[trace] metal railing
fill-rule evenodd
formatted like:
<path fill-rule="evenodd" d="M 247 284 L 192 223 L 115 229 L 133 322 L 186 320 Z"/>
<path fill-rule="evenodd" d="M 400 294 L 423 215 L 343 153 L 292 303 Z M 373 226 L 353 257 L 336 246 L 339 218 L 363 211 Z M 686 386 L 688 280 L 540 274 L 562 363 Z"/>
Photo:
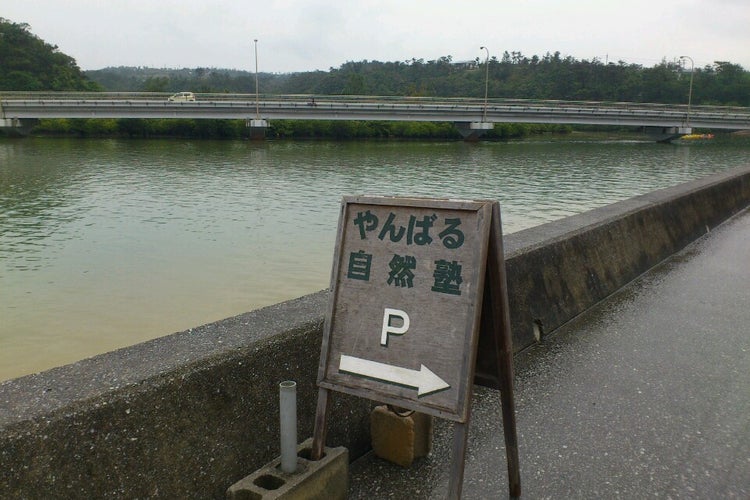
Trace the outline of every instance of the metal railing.
<path fill-rule="evenodd" d="M 28 117 L 35 112 L 41 116 L 52 116 L 51 110 L 56 109 L 57 115 L 62 116 L 68 109 L 71 117 L 82 117 L 83 110 L 90 110 L 94 118 L 100 110 L 111 107 L 110 115 L 115 115 L 119 109 L 124 114 L 128 108 L 140 109 L 140 116 L 147 117 L 148 113 L 165 115 L 167 111 L 195 117 L 234 117 L 248 106 L 255 105 L 257 99 L 263 110 L 273 118 L 285 119 L 295 114 L 304 119 L 326 119 L 326 115 L 336 115 L 335 119 L 387 119 L 390 112 L 399 120 L 412 115 L 417 120 L 451 120 L 464 121 L 474 113 L 479 113 L 473 120 L 479 120 L 485 105 L 484 99 L 456 97 L 416 97 L 394 96 L 285 94 L 196 93 L 196 101 L 169 102 L 170 93 L 136 92 L 0 92 L 0 112 L 3 118 L 11 118 L 14 113 Z M 500 122 L 511 117 L 514 121 L 541 119 L 564 124 L 567 116 L 571 118 L 570 123 L 606 123 L 609 116 L 612 123 L 619 123 L 617 117 L 628 120 L 625 124 L 633 124 L 640 118 L 644 123 L 656 119 L 667 120 L 673 125 L 684 121 L 688 105 L 678 104 L 493 98 L 487 100 L 486 109 L 488 121 Z M 724 128 L 750 128 L 750 108 L 725 106 L 692 106 L 691 116 L 696 122 Z"/>

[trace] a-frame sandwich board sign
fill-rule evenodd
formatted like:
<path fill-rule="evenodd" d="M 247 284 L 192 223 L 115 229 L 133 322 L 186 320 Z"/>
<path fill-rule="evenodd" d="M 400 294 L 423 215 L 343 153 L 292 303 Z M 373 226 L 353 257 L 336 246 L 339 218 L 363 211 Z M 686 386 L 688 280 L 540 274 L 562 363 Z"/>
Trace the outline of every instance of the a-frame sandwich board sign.
<path fill-rule="evenodd" d="M 486 201 L 358 196 L 344 197 L 341 207 L 332 273 L 329 303 L 325 320 L 318 377 L 319 390 L 312 453 L 312 459 L 322 458 L 325 438 L 329 391 L 333 390 L 454 421 L 453 465 L 451 472 L 449 498 L 460 498 L 466 452 L 472 388 L 480 328 L 494 337 L 497 353 L 510 491 L 511 496 L 520 496 L 520 479 L 512 386 L 512 352 L 499 203 Z"/>

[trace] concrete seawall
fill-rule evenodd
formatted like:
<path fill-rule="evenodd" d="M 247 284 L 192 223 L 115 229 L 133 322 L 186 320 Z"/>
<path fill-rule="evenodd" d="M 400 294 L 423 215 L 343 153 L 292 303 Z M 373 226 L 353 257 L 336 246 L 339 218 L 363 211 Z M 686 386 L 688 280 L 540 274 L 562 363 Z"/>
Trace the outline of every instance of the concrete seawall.
<path fill-rule="evenodd" d="M 514 347 L 517 351 L 530 345 L 623 286 L 750 204 L 750 168 L 742 168 L 640 196 L 506 236 L 504 242 Z M 477 365 L 477 380 L 484 385 L 496 386 L 496 367 L 490 355 L 495 350 L 490 338 L 481 337 Z"/>
<path fill-rule="evenodd" d="M 34 375 L 0 383 L 0 498 L 60 498 L 139 497 L 222 498 L 227 487 L 278 455 L 278 382 L 290 379 L 298 381 L 299 440 L 311 435 L 317 393 L 315 382 L 327 292 L 321 292 Z M 652 193 L 504 237 L 515 349 L 520 350 L 547 334 L 750 204 L 750 168 L 744 168 Z M 329 422 L 329 444 L 347 446 L 354 458 L 369 448 L 369 401 L 334 394 Z M 481 338 L 477 381 L 493 385 L 492 345 Z"/>

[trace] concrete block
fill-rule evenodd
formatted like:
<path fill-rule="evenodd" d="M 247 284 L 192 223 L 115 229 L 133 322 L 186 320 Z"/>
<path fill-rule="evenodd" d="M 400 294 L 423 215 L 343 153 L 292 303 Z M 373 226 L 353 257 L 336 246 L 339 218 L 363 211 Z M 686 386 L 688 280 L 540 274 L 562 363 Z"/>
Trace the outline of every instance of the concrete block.
<path fill-rule="evenodd" d="M 473 130 L 493 130 L 494 128 L 494 122 L 470 122 L 470 129 Z"/>
<path fill-rule="evenodd" d="M 282 472 L 279 457 L 253 473 L 232 485 L 226 492 L 226 499 L 233 500 L 346 500 L 348 492 L 348 451 L 345 447 L 325 448 L 323 459 L 316 461 L 311 460 L 312 439 L 310 438 L 298 446 L 297 472 L 290 474 Z"/>
<path fill-rule="evenodd" d="M 419 412 L 413 412 L 406 416 L 401 416 L 391 411 L 385 405 L 376 407 L 371 414 L 371 434 L 373 451 L 379 457 L 403 467 L 409 467 L 415 459 L 426 456 L 431 452 L 433 433 L 433 417 Z"/>

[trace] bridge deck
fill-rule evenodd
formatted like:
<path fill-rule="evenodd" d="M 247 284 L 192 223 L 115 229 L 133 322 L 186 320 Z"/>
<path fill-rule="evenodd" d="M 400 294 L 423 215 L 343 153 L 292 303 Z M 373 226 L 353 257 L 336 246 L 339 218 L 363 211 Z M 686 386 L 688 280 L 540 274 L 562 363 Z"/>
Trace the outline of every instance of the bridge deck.
<path fill-rule="evenodd" d="M 246 119 L 261 118 L 267 120 L 302 119 L 311 120 L 359 120 L 471 122 L 585 124 L 660 127 L 692 127 L 722 129 L 750 129 L 750 109 L 742 107 L 693 106 L 688 117 L 688 106 L 641 103 L 492 99 L 485 104 L 482 99 L 460 98 L 408 98 L 373 96 L 350 96 L 264 95 L 257 98 L 250 94 L 199 94 L 194 102 L 168 102 L 166 94 L 116 93 L 3 93 L 0 97 L 0 119 L 76 118 L 180 118 L 203 119 Z"/>

